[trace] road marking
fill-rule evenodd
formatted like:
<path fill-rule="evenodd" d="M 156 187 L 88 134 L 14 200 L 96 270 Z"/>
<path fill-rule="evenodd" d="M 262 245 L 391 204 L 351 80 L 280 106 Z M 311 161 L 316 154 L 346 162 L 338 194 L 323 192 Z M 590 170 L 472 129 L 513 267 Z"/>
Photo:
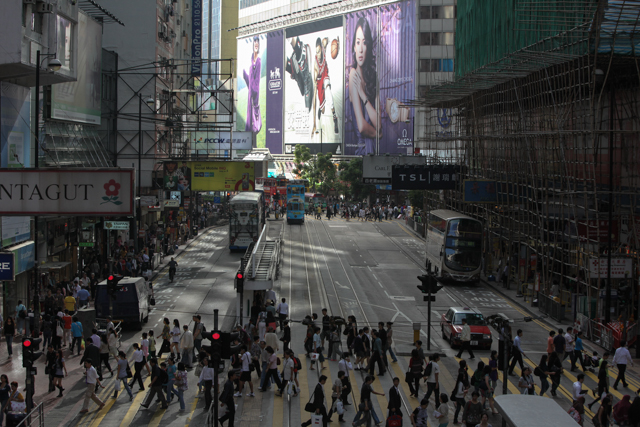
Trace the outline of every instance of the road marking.
<path fill-rule="evenodd" d="M 135 396 L 129 409 L 125 415 L 119 427 L 129 427 L 131 424 L 135 416 L 139 410 L 140 406 L 144 399 L 147 393 L 146 392 L 138 392 Z M 151 377 L 147 377 L 144 383 L 145 387 L 145 391 L 147 390 L 149 385 L 151 381 Z"/>
<path fill-rule="evenodd" d="M 390 299 L 397 301 L 415 301 L 415 297 L 411 296 L 389 296 Z"/>

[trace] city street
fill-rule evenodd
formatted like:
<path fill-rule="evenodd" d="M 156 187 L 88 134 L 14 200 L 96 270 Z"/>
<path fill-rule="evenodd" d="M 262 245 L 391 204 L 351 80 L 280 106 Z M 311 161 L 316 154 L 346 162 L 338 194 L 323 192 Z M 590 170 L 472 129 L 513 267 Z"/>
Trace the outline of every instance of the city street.
<path fill-rule="evenodd" d="M 420 402 L 411 396 L 403 375 L 407 371 L 413 336 L 413 323 L 420 323 L 425 353 L 439 352 L 441 356 L 440 391 L 450 395 L 457 369 L 456 353 L 441 336 L 439 318 L 451 306 L 476 307 L 486 316 L 500 312 L 514 320 L 513 329 L 522 329 L 526 364 L 535 367 L 545 350 L 549 328 L 570 326 L 547 323 L 546 319 L 524 322 L 523 318 L 529 314 L 517 304 L 485 284 L 474 286 L 447 286 L 439 292 L 432 306 L 431 350 L 426 352 L 427 332 L 427 303 L 422 301 L 416 276 L 423 273 L 423 242 L 403 225 L 405 221 L 361 222 L 338 219 L 317 221 L 308 216 L 305 225 L 285 225 L 284 266 L 275 290 L 279 298 L 286 297 L 291 303 L 291 319 L 298 322 L 307 314 L 320 312 L 326 306 L 330 314 L 343 317 L 354 315 L 360 328 L 366 325 L 376 329 L 379 321 L 394 321 L 394 346 L 399 359 L 398 363 L 389 362 L 390 373 L 377 378 L 373 385 L 376 391 L 387 393 L 395 376 L 400 378 L 404 414 L 416 408 Z M 223 227 L 208 230 L 191 243 L 178 257 L 179 268 L 173 284 L 163 271 L 155 281 L 156 306 L 144 330 L 153 329 L 159 337 L 163 318 L 178 319 L 182 324 L 190 322 L 192 314 L 201 314 L 207 330 L 211 330 L 213 309 L 220 309 L 221 328 L 228 330 L 232 327 L 235 305 L 233 279 L 241 254 L 230 254 L 226 246 L 228 230 Z M 147 410 L 139 406 L 147 393 L 134 390 L 134 399 L 131 403 L 123 391 L 117 400 L 111 399 L 116 381 L 105 375 L 105 388 L 98 395 L 107 404 L 101 411 L 91 402 L 88 414 L 80 415 L 84 386 L 79 371 L 64 380 L 66 395 L 47 415 L 47 426 L 128 426 L 132 425 L 169 426 L 201 425 L 205 420 L 203 393 L 198 393 L 197 381 L 192 371 L 188 374 L 189 388 L 185 393 L 186 411 L 180 414 L 176 398 L 166 411 L 154 403 Z M 245 396 L 249 390 L 246 385 L 242 398 L 237 398 L 236 426 L 266 426 L 297 425 L 309 419 L 304 407 L 317 383 L 318 370 L 311 370 L 303 348 L 304 326 L 295 322 L 292 327 L 292 347 L 305 366 L 299 373 L 301 394 L 289 400 L 274 396 L 273 389 L 264 393 L 257 392 L 259 380 L 254 372 L 253 380 L 256 397 Z M 578 372 L 570 372 L 568 359 L 558 395 L 554 400 L 566 410 L 571 404 L 571 387 Z M 338 372 L 337 362 L 327 361 L 323 373 L 331 379 L 325 384 L 325 395 L 330 397 L 330 387 Z M 351 399 L 358 401 L 365 372 L 353 372 L 349 373 L 354 389 Z M 488 362 L 489 350 L 476 350 L 476 359 L 468 361 L 471 375 L 479 361 Z M 374 396 L 375 409 L 382 421 L 386 415 L 386 397 Z M 125 350 L 141 336 L 130 332 L 122 343 Z M 588 373 L 584 388 L 595 388 L 596 376 Z M 509 377 L 509 393 L 517 393 L 517 377 Z M 615 403 L 627 392 L 621 386 L 618 391 L 611 390 Z M 355 414 L 356 405 L 348 407 L 345 418 L 350 423 Z M 632 395 L 640 383 L 634 379 L 629 381 Z M 500 425 L 499 414 L 489 420 L 494 425 Z M 497 336 L 494 330 L 493 348 L 497 350 Z M 453 407 L 450 403 L 450 420 L 452 424 Z M 332 426 L 340 425 L 334 415 Z M 501 394 L 502 385 L 499 381 L 497 395 Z M 72 357 L 68 363 L 74 364 L 78 358 Z M 40 375 L 37 380 L 43 382 L 44 376 Z M 341 347 L 346 347 L 345 336 Z"/>

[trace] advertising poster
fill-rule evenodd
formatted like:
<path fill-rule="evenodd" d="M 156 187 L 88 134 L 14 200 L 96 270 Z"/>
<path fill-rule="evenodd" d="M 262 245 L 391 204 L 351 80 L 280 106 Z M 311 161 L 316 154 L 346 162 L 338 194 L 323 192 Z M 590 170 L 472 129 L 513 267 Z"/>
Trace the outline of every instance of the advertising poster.
<path fill-rule="evenodd" d="M 78 13 L 79 25 L 78 33 L 84 36 L 78 38 L 78 60 L 77 64 L 78 70 L 76 82 L 51 85 L 51 118 L 61 120 L 100 125 L 101 121 L 101 84 L 102 26 L 84 13 Z"/>
<path fill-rule="evenodd" d="M 237 130 L 251 132 L 256 134 L 256 147 L 265 148 L 266 110 L 267 73 L 267 40 L 266 35 L 257 35 L 237 40 L 238 51 L 237 55 L 238 67 L 237 90 Z"/>
<path fill-rule="evenodd" d="M 4 168 L 22 168 L 31 166 L 30 155 L 31 140 L 30 131 L 31 118 L 30 111 L 30 89 L 24 87 L 2 82 L 0 86 L 0 118 L 1 166 Z"/>
<path fill-rule="evenodd" d="M 163 163 L 164 190 L 173 191 L 182 191 L 190 189 L 191 175 L 191 170 L 186 161 L 179 162 L 173 161 Z"/>
<path fill-rule="evenodd" d="M 415 1 L 406 1 L 380 7 L 379 11 L 380 15 L 379 64 L 378 70 L 379 76 L 379 91 L 382 127 L 378 150 L 378 154 L 404 154 L 409 155 L 413 153 L 413 109 L 404 106 L 403 102 L 415 99 Z"/>
<path fill-rule="evenodd" d="M 377 35 L 378 15 L 378 8 L 358 12 L 346 15 L 345 42 L 345 78 L 346 82 L 345 97 L 345 138 L 344 142 L 346 155 L 364 155 L 376 153 L 377 138 L 381 130 L 380 119 L 377 66 L 378 56 L 378 39 Z"/>
<path fill-rule="evenodd" d="M 287 29 L 284 47 L 285 62 L 284 95 L 284 133 L 285 153 L 292 153 L 296 144 L 308 145 L 312 154 L 320 152 L 342 154 L 344 87 L 344 59 L 342 51 L 343 33 L 342 16 Z"/>
<path fill-rule="evenodd" d="M 283 83 L 284 79 L 283 67 L 283 39 L 284 35 L 282 30 L 273 32 L 267 34 L 267 105 L 278 107 L 266 110 L 266 146 L 270 151 L 271 154 L 283 154 L 283 134 L 282 130 L 283 118 L 283 108 L 282 110 L 284 89 Z"/>
<path fill-rule="evenodd" d="M 226 155 L 230 149 L 237 150 L 251 150 L 253 135 L 251 132 L 233 132 L 232 136 L 230 132 L 212 131 L 196 131 L 191 133 L 192 142 L 191 147 L 191 153 L 200 156 L 207 156 L 211 155 L 220 156 Z"/>
<path fill-rule="evenodd" d="M 250 162 L 230 162 L 218 161 L 216 162 L 187 162 L 189 168 L 193 175 L 191 183 L 194 191 L 255 191 L 255 182 L 254 163 Z"/>

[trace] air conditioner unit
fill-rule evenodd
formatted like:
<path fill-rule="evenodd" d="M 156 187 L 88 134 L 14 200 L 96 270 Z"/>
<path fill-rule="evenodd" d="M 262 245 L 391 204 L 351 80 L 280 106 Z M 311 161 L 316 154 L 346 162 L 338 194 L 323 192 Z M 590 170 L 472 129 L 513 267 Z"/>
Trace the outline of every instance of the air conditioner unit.
<path fill-rule="evenodd" d="M 36 12 L 39 13 L 53 13 L 53 5 L 49 3 L 37 3 L 36 6 Z"/>
<path fill-rule="evenodd" d="M 36 4 L 36 0 L 23 0 L 23 4 Z"/>
<path fill-rule="evenodd" d="M 159 38 L 163 39 L 163 40 L 168 38 L 168 28 L 166 24 L 162 24 L 159 31 Z"/>
<path fill-rule="evenodd" d="M 176 25 L 181 25 L 181 19 L 179 16 L 176 20 Z"/>

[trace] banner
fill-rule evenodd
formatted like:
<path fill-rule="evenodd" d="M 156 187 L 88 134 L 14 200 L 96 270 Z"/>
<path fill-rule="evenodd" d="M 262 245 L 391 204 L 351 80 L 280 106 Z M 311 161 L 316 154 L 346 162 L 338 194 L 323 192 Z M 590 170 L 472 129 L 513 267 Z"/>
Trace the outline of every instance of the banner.
<path fill-rule="evenodd" d="M 221 157 L 225 154 L 220 151 L 227 151 L 233 148 L 233 150 L 252 150 L 253 133 L 249 132 L 233 132 L 233 136 L 230 132 L 208 131 L 196 131 L 191 133 L 191 153 L 198 155 L 216 155 Z M 231 140 L 233 143 L 231 146 Z"/>
<path fill-rule="evenodd" d="M 164 182 L 163 190 L 174 191 L 182 191 L 190 189 L 191 175 L 191 170 L 186 161 L 178 162 L 174 161 L 163 162 Z"/>
<path fill-rule="evenodd" d="M 394 190 L 436 190 L 455 189 L 458 181 L 458 171 L 460 167 L 455 165 L 423 165 L 421 166 L 394 166 L 392 172 L 392 186 Z"/>
<path fill-rule="evenodd" d="M 370 184 L 391 184 L 392 178 L 392 170 L 394 165 L 424 165 L 426 161 L 426 157 L 420 156 L 363 156 L 363 183 Z"/>
<path fill-rule="evenodd" d="M 134 211 L 133 207 L 134 185 L 134 169 L 113 168 L 113 169 L 25 169 L 20 170 L 0 169 L 0 215 L 57 215 L 66 214 L 89 215 L 132 215 Z"/>
<path fill-rule="evenodd" d="M 497 203 L 498 201 L 497 182 L 490 180 L 463 180 L 464 198 L 464 202 L 471 203 Z"/>
<path fill-rule="evenodd" d="M 191 185 L 193 191 L 255 191 L 255 182 L 254 163 L 250 162 L 236 162 L 214 161 L 212 162 L 186 162 L 189 168 L 192 172 Z"/>
<path fill-rule="evenodd" d="M 284 34 L 282 30 L 272 32 L 267 34 L 267 90 L 266 94 L 267 98 L 267 105 L 278 106 L 282 106 L 283 102 L 284 86 L 284 74 L 282 69 L 284 54 Z M 266 145 L 271 154 L 283 154 L 283 112 L 282 108 L 271 108 L 266 110 L 266 133 L 265 137 Z"/>
<path fill-rule="evenodd" d="M 291 153 L 296 144 L 308 145 L 312 154 L 322 151 L 342 154 L 344 90 L 344 61 L 341 45 L 343 38 L 343 17 L 337 17 L 301 25 L 286 30 L 284 72 L 288 75 L 285 79 L 284 108 L 284 131 L 285 153 Z"/>
<path fill-rule="evenodd" d="M 266 96 L 267 38 L 264 34 L 237 40 L 238 57 L 237 55 L 239 79 L 237 77 L 237 130 L 256 133 L 256 147 L 265 148 L 266 110 Z"/>
<path fill-rule="evenodd" d="M 51 118 L 55 119 L 93 124 L 97 125 L 101 123 L 102 42 L 102 26 L 80 10 L 78 14 L 79 28 L 78 46 L 77 81 L 51 85 Z"/>
<path fill-rule="evenodd" d="M 201 61 L 202 57 L 201 53 L 202 45 L 202 0 L 193 0 L 192 5 L 192 20 L 191 24 L 192 28 L 191 49 L 191 75 L 196 77 L 201 76 L 202 69 L 202 65 Z"/>

